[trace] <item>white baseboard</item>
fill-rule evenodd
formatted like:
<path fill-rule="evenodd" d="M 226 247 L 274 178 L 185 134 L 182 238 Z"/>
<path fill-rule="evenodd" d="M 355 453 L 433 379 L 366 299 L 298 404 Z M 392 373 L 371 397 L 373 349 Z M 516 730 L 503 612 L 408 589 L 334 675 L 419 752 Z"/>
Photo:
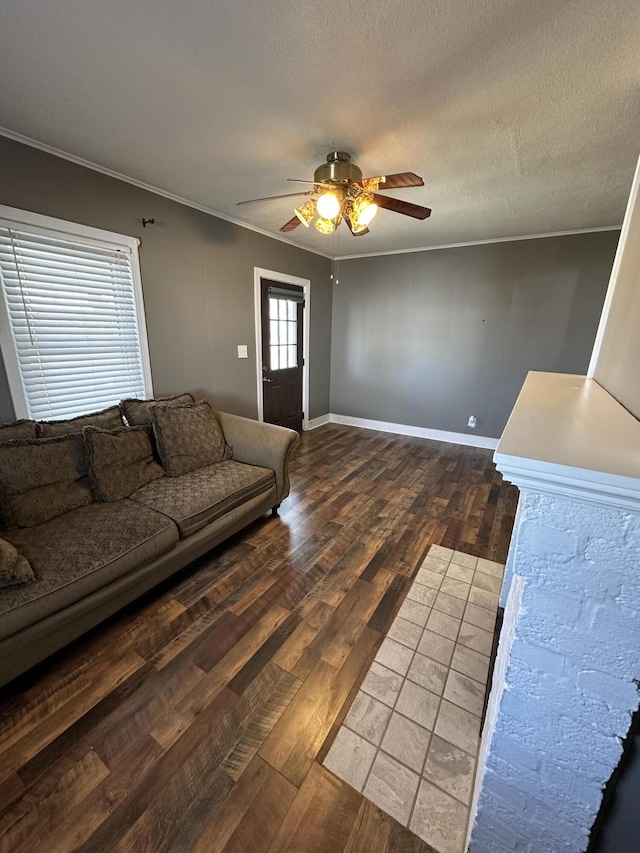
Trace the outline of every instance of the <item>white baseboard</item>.
<path fill-rule="evenodd" d="M 428 439 L 444 442 L 488 449 L 496 449 L 499 439 L 490 437 L 462 433 L 458 433 L 381 421 L 329 413 L 309 421 L 308 429 L 313 429 L 328 423 L 332 423 Z"/>
<path fill-rule="evenodd" d="M 331 414 L 325 414 L 313 419 L 311 419 L 307 422 L 306 431 L 310 431 L 326 424 L 330 423 L 331 419 Z"/>

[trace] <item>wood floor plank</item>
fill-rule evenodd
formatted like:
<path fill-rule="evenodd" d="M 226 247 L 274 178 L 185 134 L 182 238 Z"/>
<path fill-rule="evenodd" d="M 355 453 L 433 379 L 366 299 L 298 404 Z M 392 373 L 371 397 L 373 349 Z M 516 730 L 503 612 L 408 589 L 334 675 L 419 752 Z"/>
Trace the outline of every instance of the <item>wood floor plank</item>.
<path fill-rule="evenodd" d="M 342 851 L 347 843 L 351 828 L 357 816 L 362 799 L 361 795 L 317 763 L 313 764 L 283 821 L 276 836 L 268 849 L 268 853 L 328 853 L 328 851 Z"/>
<path fill-rule="evenodd" d="M 26 789 L 22 797 L 5 808 L 0 816 L 0 849 L 15 851 L 32 851 L 35 830 L 43 837 L 49 833 L 51 826 L 56 824 L 59 817 L 83 799 L 110 772 L 95 752 L 85 743 L 78 744 L 47 773 L 40 777 Z"/>
<path fill-rule="evenodd" d="M 122 750 L 119 754 L 120 759 L 115 770 L 111 771 L 92 791 L 73 808 L 69 808 L 59 818 L 49 832 L 34 849 L 34 853 L 47 853 L 76 850 L 83 846 L 99 827 L 114 811 L 152 768 L 162 755 L 162 750 L 155 740 L 148 735 L 131 742 L 129 750 Z"/>
<path fill-rule="evenodd" d="M 357 816 L 343 850 L 343 853 L 439 853 L 435 849 L 420 839 L 368 800 L 363 797 Z"/>
<path fill-rule="evenodd" d="M 246 711 L 242 722 L 243 728 L 237 738 L 233 747 L 221 762 L 221 766 L 230 778 L 237 780 L 242 774 L 297 693 L 302 682 L 270 662 L 242 693 L 243 702 L 241 706 Z"/>
<path fill-rule="evenodd" d="M 260 758 L 255 756 L 222 807 L 204 829 L 193 849 L 194 853 L 260 853 L 268 849 L 298 791 L 298 789 Z"/>
<path fill-rule="evenodd" d="M 394 606 L 396 610 L 399 606 L 399 599 L 403 592 L 407 591 L 404 583 L 389 572 L 378 573 L 374 582 L 369 585 L 358 580 L 348 596 L 356 598 L 348 616 L 345 616 L 331 640 L 322 652 L 322 659 L 338 669 L 346 661 L 354 646 L 362 634 L 365 626 L 380 634 L 375 625 L 371 624 L 373 616 L 387 596 L 392 585 L 397 584 L 398 590 L 397 595 L 394 599 Z"/>
<path fill-rule="evenodd" d="M 126 700 L 92 730 L 86 734 L 85 738 L 98 753 L 107 766 L 112 769 L 116 768 L 122 754 L 127 752 L 135 741 L 150 734 L 153 728 L 168 717 L 172 717 L 176 705 L 182 701 L 186 695 L 190 694 L 205 676 L 204 672 L 190 662 L 181 662 L 174 668 L 168 667 L 160 672 L 153 672 L 137 692 Z"/>
<path fill-rule="evenodd" d="M 87 683 L 81 693 L 50 714 L 37 726 L 19 739 L 12 742 L 9 737 L 10 746 L 2 751 L 0 759 L 0 775 L 2 779 L 25 764 L 52 742 L 71 725 L 77 721 L 105 696 L 140 668 L 147 664 L 134 651 L 126 649 L 121 652 L 115 652 L 112 661 L 105 661 L 103 666 L 95 673 L 95 679 Z"/>
<path fill-rule="evenodd" d="M 228 683 L 228 687 L 236 693 L 242 696 L 247 688 L 267 665 L 300 623 L 299 617 L 294 614 L 290 614 L 267 639 Z"/>
<path fill-rule="evenodd" d="M 489 451 L 329 424 L 303 436 L 291 469 L 292 490 L 277 519 L 262 518 L 79 640 L 4 689 L 0 707 L 0 853 L 128 850 L 254 853 L 290 851 L 309 853 L 434 853 L 423 842 L 320 766 L 429 545 L 438 544 L 504 562 L 517 503 L 517 490 L 500 480 Z"/>
<path fill-rule="evenodd" d="M 288 672 L 293 673 L 296 666 L 308 647 L 313 641 L 319 632 L 329 620 L 334 612 L 333 608 L 321 601 L 317 603 L 306 618 L 302 620 L 295 630 L 287 639 L 274 656 L 273 662 Z"/>
<path fill-rule="evenodd" d="M 140 840 L 152 828 L 151 815 L 167 815 L 159 807 L 168 805 L 164 798 L 178 798 L 180 785 L 184 785 L 189 792 L 197 793 L 197 780 L 201 783 L 209 777 L 207 770 L 217 770 L 221 756 L 227 752 L 228 741 L 233 730 L 232 713 L 239 700 L 231 691 L 225 690 L 217 695 L 207 708 L 169 749 L 165 751 L 128 797 L 124 799 L 95 832 L 79 849 L 85 853 L 101 853 L 105 850 L 115 850 L 121 844 L 128 846 Z M 155 837 L 160 844 L 164 843 L 170 830 L 164 817 L 158 826 Z M 143 841 L 141 849 L 154 849 L 145 846 L 147 842 Z M 184 810 L 184 801 L 180 799 L 180 805 Z M 212 784 L 220 781 L 217 775 Z M 229 789 L 233 782 L 229 779 Z"/>
<path fill-rule="evenodd" d="M 116 710 L 120 711 L 121 704 L 132 694 L 136 694 L 149 672 L 153 670 L 152 665 L 148 664 L 136 670 L 124 681 L 66 729 L 18 770 L 18 774 L 26 787 L 51 767 L 74 746 L 87 737 L 98 724 Z"/>
<path fill-rule="evenodd" d="M 359 677 L 371 651 L 379 640 L 379 634 L 365 627 L 342 667 L 336 669 L 321 659 L 304 683 L 260 749 L 258 754 L 298 787 L 303 781 L 355 680 Z"/>
<path fill-rule="evenodd" d="M 179 738 L 209 703 L 215 698 L 269 636 L 291 614 L 276 605 L 245 635 L 235 645 L 229 652 L 174 708 L 171 714 L 158 722 L 151 730 L 153 737 L 166 749 Z"/>
<path fill-rule="evenodd" d="M 0 785 L 0 810 L 4 809 L 11 801 L 17 798 L 23 793 L 25 786 L 18 774 L 14 772 L 8 775 Z"/>
<path fill-rule="evenodd" d="M 400 606 L 401 601 L 403 600 L 411 585 L 410 579 L 399 576 L 391 579 L 377 605 L 367 622 L 369 627 L 383 634 L 388 630 Z M 381 576 L 378 573 L 376 580 Z"/>

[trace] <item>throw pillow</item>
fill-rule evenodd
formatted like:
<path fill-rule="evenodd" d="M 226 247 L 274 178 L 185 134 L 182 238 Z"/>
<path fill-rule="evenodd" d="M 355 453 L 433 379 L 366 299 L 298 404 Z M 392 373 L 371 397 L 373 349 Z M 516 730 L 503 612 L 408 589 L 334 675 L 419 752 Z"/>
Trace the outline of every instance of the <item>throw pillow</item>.
<path fill-rule="evenodd" d="M 150 482 L 164 476 L 163 468 L 154 460 L 151 436 L 147 427 L 123 427 L 116 430 L 106 431 L 90 426 L 83 430 L 90 478 L 96 500 L 104 502 L 120 500 L 129 496 L 135 491 Z"/>
<path fill-rule="evenodd" d="M 30 582 L 35 581 L 36 577 L 29 563 L 17 550 L 13 545 L 5 540 L 0 538 L 0 588 L 8 587 Z"/>
<path fill-rule="evenodd" d="M 151 423 L 150 406 L 159 403 L 166 405 L 182 405 L 195 402 L 192 394 L 188 393 L 181 394 L 145 400 L 131 398 L 122 400 L 120 404 L 121 413 L 126 422 L 131 426 L 146 426 Z"/>
<path fill-rule="evenodd" d="M 37 437 L 36 430 L 36 422 L 32 420 L 22 419 L 10 423 L 0 424 L 0 441 L 16 440 L 23 439 L 34 439 Z"/>
<path fill-rule="evenodd" d="M 17 440 L 0 443 L 0 502 L 5 525 L 9 527 L 32 527 L 84 505 L 91 503 L 92 497 L 88 478 L 83 436 L 81 434 L 29 440 Z"/>
<path fill-rule="evenodd" d="M 210 405 L 205 400 L 195 403 L 183 405 L 174 405 L 156 404 L 151 407 L 151 417 L 158 450 L 163 468 L 168 475 L 174 477 L 231 458 L 232 454 L 231 448 L 227 444 Z"/>
<path fill-rule="evenodd" d="M 106 430 L 115 429 L 124 426 L 118 405 L 65 420 L 51 421 L 41 421 L 37 423 L 38 437 L 48 437 L 80 433 L 82 433 L 84 426 L 94 426 Z"/>

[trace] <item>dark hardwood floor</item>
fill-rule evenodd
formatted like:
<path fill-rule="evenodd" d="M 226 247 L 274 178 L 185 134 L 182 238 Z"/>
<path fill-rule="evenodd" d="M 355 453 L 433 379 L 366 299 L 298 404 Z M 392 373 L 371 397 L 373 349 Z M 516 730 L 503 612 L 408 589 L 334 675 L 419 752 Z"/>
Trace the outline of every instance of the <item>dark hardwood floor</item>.
<path fill-rule="evenodd" d="M 504 562 L 516 505 L 516 489 L 502 482 L 488 451 L 331 425 L 304 435 L 292 469 L 292 491 L 277 519 L 265 518 L 4 690 L 0 706 L 0 851 L 201 851 L 347 853 L 426 852 L 431 849 L 320 765 L 429 545 L 435 543 Z"/>

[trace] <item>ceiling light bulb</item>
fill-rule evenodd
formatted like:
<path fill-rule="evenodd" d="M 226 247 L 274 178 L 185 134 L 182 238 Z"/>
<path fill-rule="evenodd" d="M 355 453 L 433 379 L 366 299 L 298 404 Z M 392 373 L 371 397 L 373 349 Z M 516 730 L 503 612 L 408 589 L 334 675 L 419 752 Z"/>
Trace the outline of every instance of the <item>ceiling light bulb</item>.
<path fill-rule="evenodd" d="M 325 219 L 330 220 L 335 218 L 339 214 L 341 207 L 340 202 L 336 195 L 330 191 L 320 196 L 317 202 L 317 210 L 319 215 Z"/>
<path fill-rule="evenodd" d="M 315 226 L 318 231 L 325 234 L 331 234 L 335 229 L 334 223 L 329 219 L 324 218 L 320 216 L 315 222 Z"/>
<path fill-rule="evenodd" d="M 316 200 L 310 199 L 298 208 L 293 211 L 303 225 L 308 228 L 317 211 L 316 206 Z"/>

